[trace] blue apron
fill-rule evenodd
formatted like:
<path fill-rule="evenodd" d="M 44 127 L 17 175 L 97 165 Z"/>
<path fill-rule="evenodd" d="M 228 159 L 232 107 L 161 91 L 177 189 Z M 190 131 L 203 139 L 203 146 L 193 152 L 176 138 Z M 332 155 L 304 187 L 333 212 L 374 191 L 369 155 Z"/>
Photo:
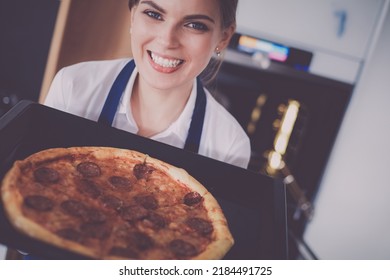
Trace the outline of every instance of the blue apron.
<path fill-rule="evenodd" d="M 132 73 L 135 67 L 134 59 L 126 64 L 117 77 L 112 86 L 107 97 L 101 113 L 97 122 L 111 126 L 113 122 L 120 100 Z M 198 154 L 202 132 L 206 106 L 206 95 L 201 82 L 198 77 L 197 82 L 197 93 L 195 105 L 190 126 L 184 148 L 184 149 Z"/>

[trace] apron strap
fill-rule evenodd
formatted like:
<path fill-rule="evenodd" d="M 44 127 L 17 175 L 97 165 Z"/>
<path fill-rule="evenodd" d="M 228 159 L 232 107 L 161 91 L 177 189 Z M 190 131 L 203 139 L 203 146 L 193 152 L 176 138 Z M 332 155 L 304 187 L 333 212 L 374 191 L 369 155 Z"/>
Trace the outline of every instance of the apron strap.
<path fill-rule="evenodd" d="M 101 113 L 97 122 L 111 126 L 113 122 L 120 100 L 123 93 L 126 87 L 132 73 L 135 67 L 134 59 L 126 64 L 117 77 L 112 86 L 107 97 Z"/>
<path fill-rule="evenodd" d="M 185 144 L 184 149 L 198 154 L 199 150 L 200 142 L 202 133 L 204 120 L 205 116 L 206 104 L 207 103 L 206 96 L 203 86 L 199 78 L 197 78 L 197 93 L 195 105 L 189 130 Z"/>
<path fill-rule="evenodd" d="M 101 113 L 98 120 L 99 123 L 112 126 L 113 121 L 122 95 L 125 89 L 133 71 L 136 67 L 133 59 L 125 65 L 125 66 L 119 74 L 113 84 L 107 97 Z M 184 149 L 195 153 L 199 152 L 200 143 L 205 115 L 206 105 L 206 95 L 202 84 L 199 78 L 197 78 L 197 94 L 194 109 L 190 126 L 185 144 Z"/>

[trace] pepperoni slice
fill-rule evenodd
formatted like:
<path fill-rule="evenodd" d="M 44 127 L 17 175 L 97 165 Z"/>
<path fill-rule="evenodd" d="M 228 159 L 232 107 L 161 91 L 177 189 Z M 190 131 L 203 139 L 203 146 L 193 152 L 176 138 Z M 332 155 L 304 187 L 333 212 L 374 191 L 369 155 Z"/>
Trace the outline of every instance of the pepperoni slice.
<path fill-rule="evenodd" d="M 96 209 L 88 209 L 84 214 L 83 212 L 83 216 L 82 216 L 84 220 L 90 223 L 102 223 L 106 221 L 107 219 L 106 215 L 102 212 Z"/>
<path fill-rule="evenodd" d="M 61 203 L 61 207 L 66 214 L 76 217 L 83 217 L 88 210 L 88 209 L 82 202 L 75 200 L 68 200 Z"/>
<path fill-rule="evenodd" d="M 146 209 L 140 206 L 130 206 L 128 207 L 122 208 L 120 214 L 123 219 L 130 222 L 135 222 L 139 220 L 141 220 L 147 217 L 149 213 L 148 212 Z"/>
<path fill-rule="evenodd" d="M 195 192 L 190 192 L 185 195 L 183 200 L 185 205 L 191 206 L 195 205 L 203 201 L 203 198 L 199 193 Z"/>
<path fill-rule="evenodd" d="M 100 199 L 103 204 L 104 207 L 110 208 L 116 210 L 120 210 L 120 209 L 123 205 L 123 201 L 116 197 L 112 195 L 105 195 L 100 198 Z"/>
<path fill-rule="evenodd" d="M 77 171 L 81 173 L 84 177 L 96 177 L 101 175 L 101 170 L 99 166 L 96 163 L 92 162 L 83 162 L 77 165 Z"/>
<path fill-rule="evenodd" d="M 133 169 L 133 173 L 138 180 L 145 178 L 154 171 L 154 168 L 144 163 L 140 164 L 136 164 Z"/>
<path fill-rule="evenodd" d="M 84 179 L 80 181 L 79 188 L 80 191 L 85 194 L 92 198 L 96 199 L 97 198 L 101 195 L 101 191 L 99 186 L 94 182 L 90 180 Z"/>
<path fill-rule="evenodd" d="M 197 232 L 202 235 L 208 235 L 213 232 L 213 227 L 211 223 L 210 222 L 200 218 L 191 218 L 187 220 L 186 224 L 191 228 Z"/>
<path fill-rule="evenodd" d="M 129 179 L 125 177 L 117 176 L 113 176 L 109 178 L 109 182 L 114 186 L 114 188 L 120 191 L 130 191 L 132 187 L 132 181 Z"/>
<path fill-rule="evenodd" d="M 33 195 L 25 197 L 24 202 L 24 204 L 28 207 L 38 211 L 46 212 L 52 210 L 54 206 L 54 202 L 48 198 L 40 195 Z"/>
<path fill-rule="evenodd" d="M 141 205 L 146 209 L 150 210 L 154 210 L 158 208 L 158 203 L 156 198 L 152 195 L 141 195 L 143 196 L 138 196 L 134 197 L 134 199 L 137 203 Z"/>
<path fill-rule="evenodd" d="M 145 220 L 150 222 L 153 228 L 156 229 L 160 229 L 165 227 L 166 226 L 166 222 L 164 218 L 160 215 L 156 213 L 152 212 L 150 212 L 148 216 L 147 216 Z"/>
<path fill-rule="evenodd" d="M 136 246 L 139 250 L 144 251 L 148 249 L 150 249 L 154 247 L 154 240 L 144 233 L 140 232 L 136 232 L 131 235 L 131 240 Z"/>
<path fill-rule="evenodd" d="M 198 254 L 196 247 L 190 243 L 182 240 L 180 239 L 175 239 L 169 243 L 169 249 L 178 257 L 189 257 L 194 256 Z"/>
<path fill-rule="evenodd" d="M 59 179 L 59 173 L 55 170 L 51 168 L 45 167 L 40 167 L 34 171 L 34 176 L 35 180 L 41 183 L 56 183 Z"/>
<path fill-rule="evenodd" d="M 68 200 L 61 203 L 61 207 L 65 213 L 71 216 L 78 217 L 82 218 L 85 221 L 89 223 L 102 223 L 106 221 L 107 219 L 106 215 L 104 213 L 97 209 L 92 208 L 88 208 L 86 205 L 79 201 L 75 200 Z"/>
<path fill-rule="evenodd" d="M 111 232 L 111 228 L 107 225 L 105 224 L 85 223 L 81 225 L 80 229 L 83 234 L 87 237 L 101 240 L 106 239 L 108 238 Z"/>

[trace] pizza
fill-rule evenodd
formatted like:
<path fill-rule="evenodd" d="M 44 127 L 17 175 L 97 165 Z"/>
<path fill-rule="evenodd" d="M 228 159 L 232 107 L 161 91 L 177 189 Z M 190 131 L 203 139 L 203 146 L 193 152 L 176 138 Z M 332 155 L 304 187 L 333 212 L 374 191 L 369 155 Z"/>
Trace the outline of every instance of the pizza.
<path fill-rule="evenodd" d="M 107 147 L 73 147 L 69 148 L 55 148 L 41 151 L 15 163 L 2 180 L 1 193 L 3 205 L 9 221 L 16 229 L 29 236 L 67 250 L 95 259 L 220 259 L 228 252 L 234 242 L 225 217 L 217 201 L 207 189 L 184 170 L 136 151 Z"/>

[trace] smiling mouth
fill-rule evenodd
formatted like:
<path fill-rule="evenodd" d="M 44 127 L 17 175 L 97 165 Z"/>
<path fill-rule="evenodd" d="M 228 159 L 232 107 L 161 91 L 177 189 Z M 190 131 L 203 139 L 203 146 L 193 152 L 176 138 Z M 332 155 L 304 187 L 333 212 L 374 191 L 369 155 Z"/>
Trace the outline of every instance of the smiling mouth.
<path fill-rule="evenodd" d="M 174 68 L 184 63 L 184 60 L 178 59 L 169 59 L 161 57 L 157 55 L 150 51 L 147 51 L 150 57 L 153 61 L 153 62 L 162 67 L 167 68 Z"/>

